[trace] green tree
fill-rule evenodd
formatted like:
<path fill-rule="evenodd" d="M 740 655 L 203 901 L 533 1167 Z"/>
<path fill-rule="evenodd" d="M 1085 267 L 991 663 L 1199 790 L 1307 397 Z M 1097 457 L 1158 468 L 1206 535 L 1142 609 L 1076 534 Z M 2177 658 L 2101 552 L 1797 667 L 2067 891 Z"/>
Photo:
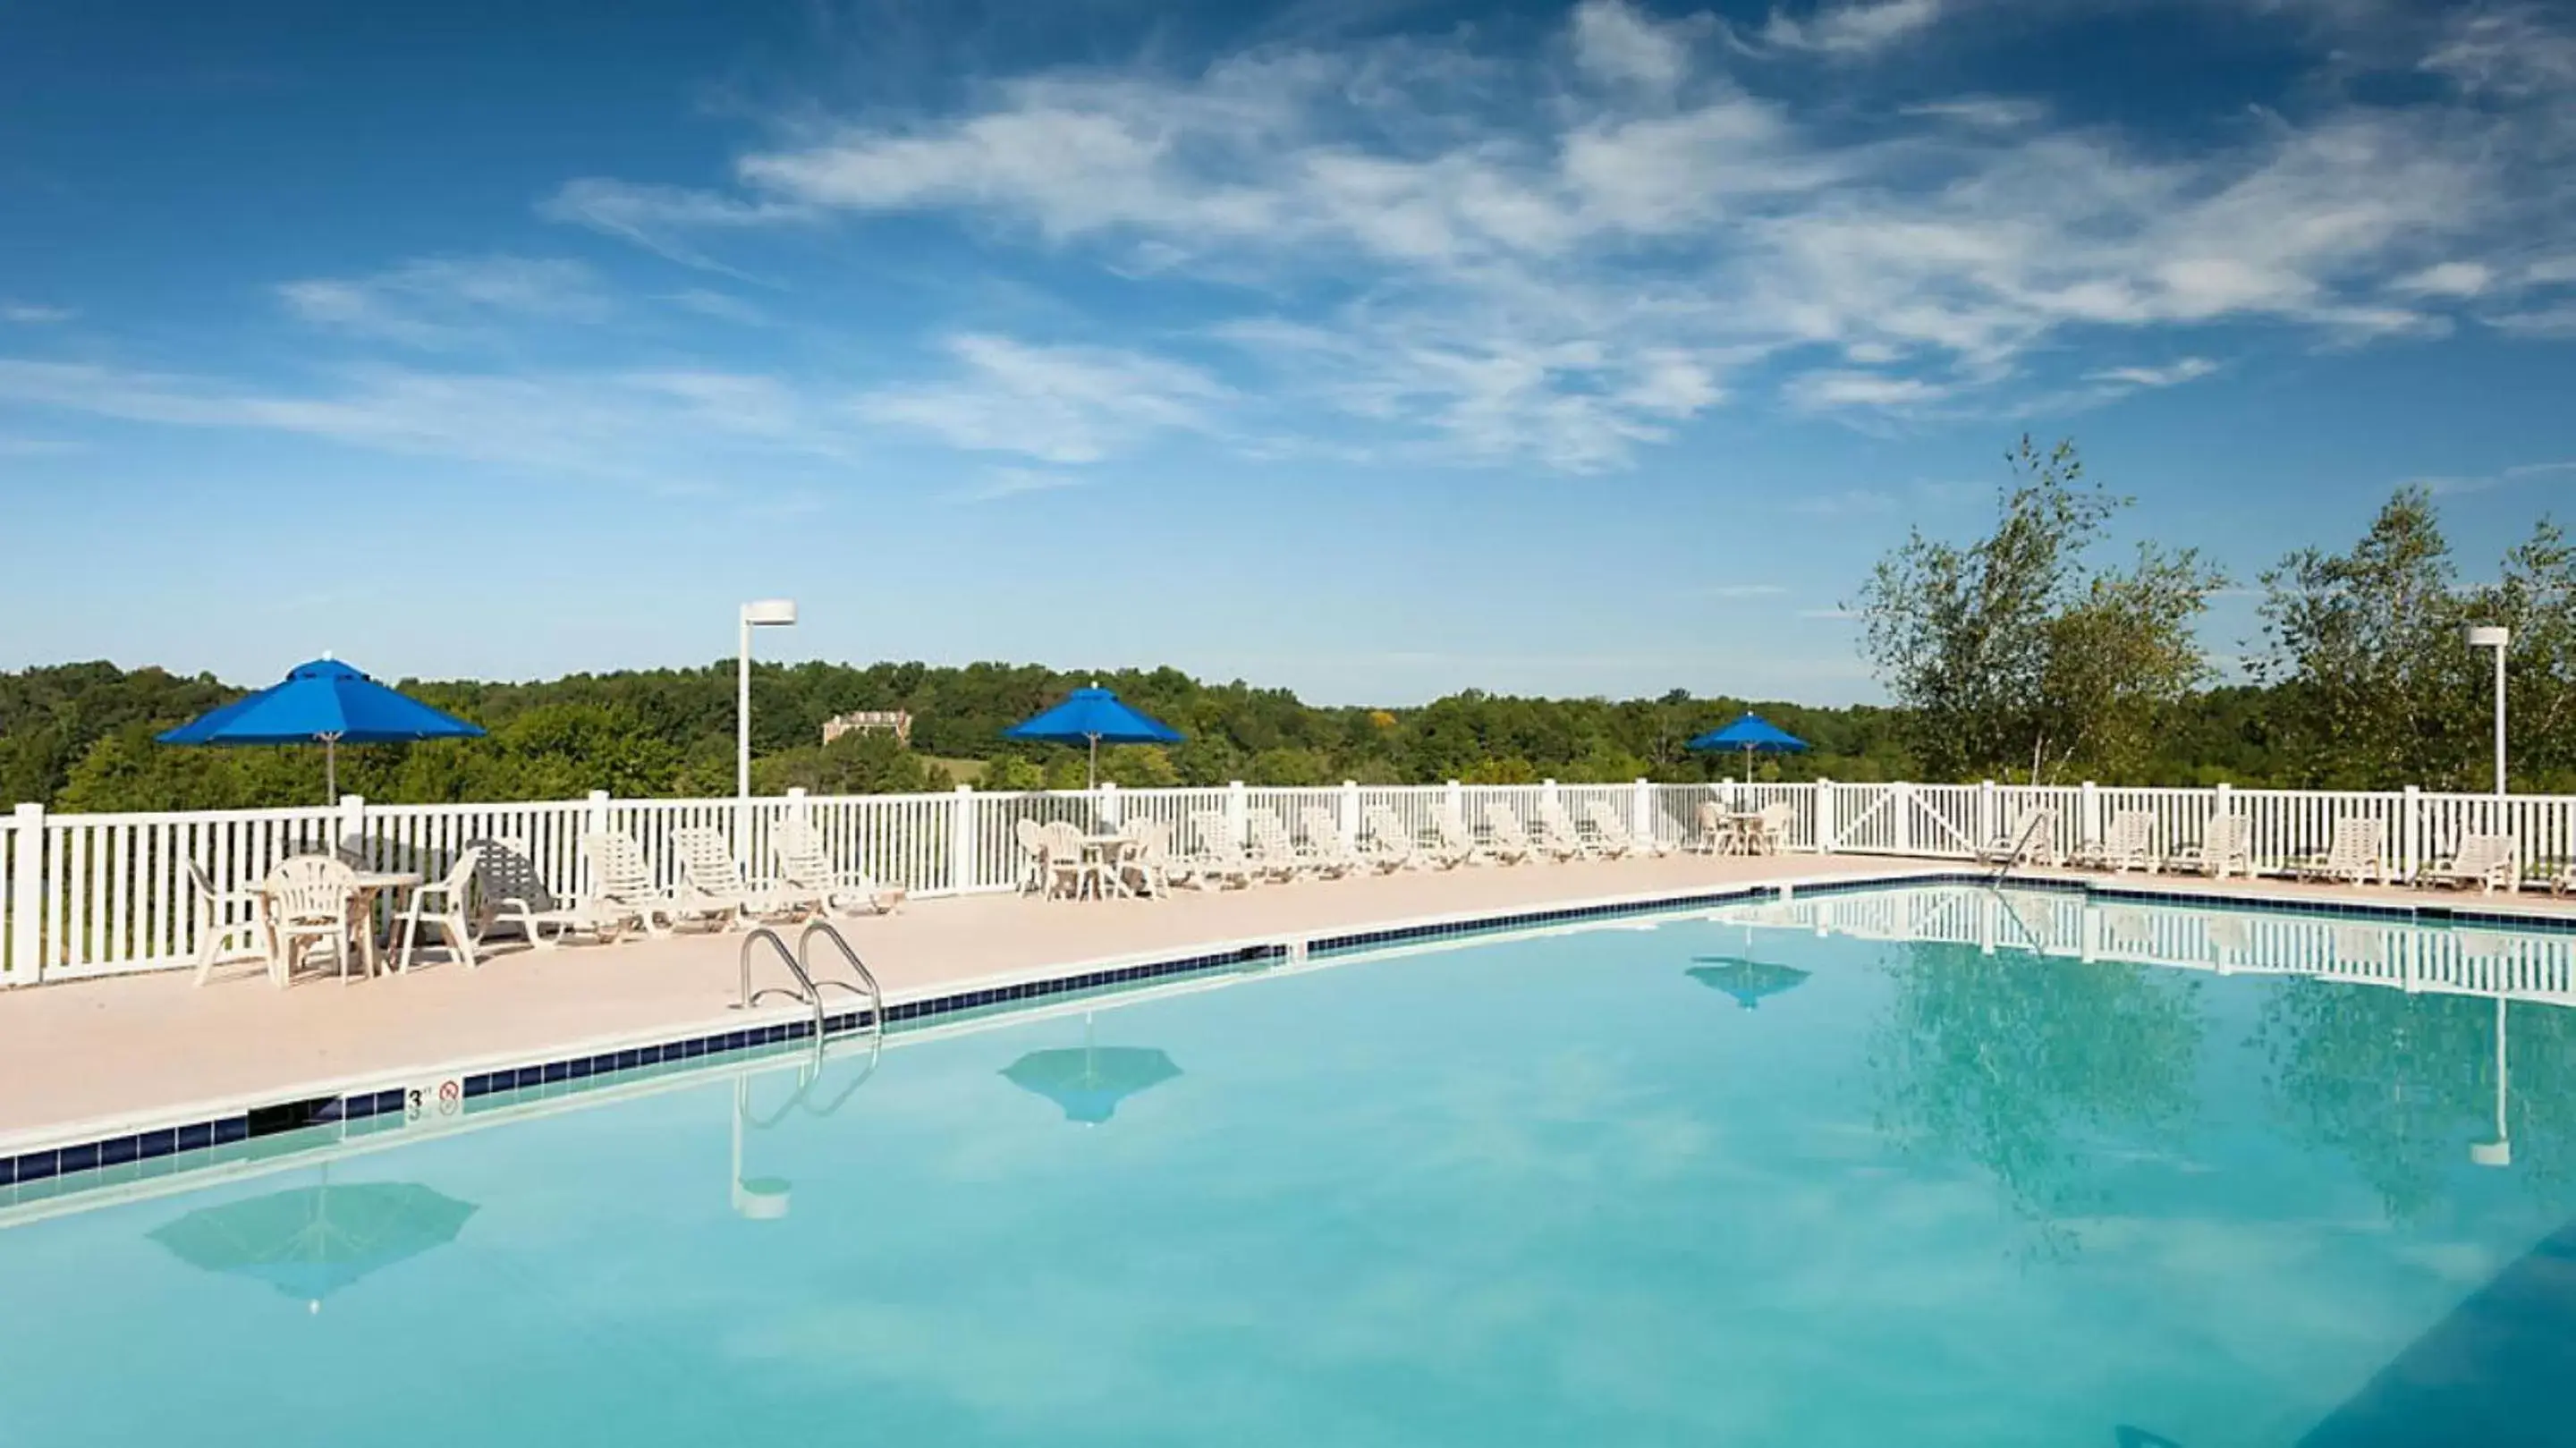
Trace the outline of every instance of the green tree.
<path fill-rule="evenodd" d="M 1902 712 L 1913 755 L 1936 779 L 2022 772 L 2038 783 L 2078 770 L 2109 779 L 2132 774 L 2151 753 L 2159 726 L 2208 675 L 2192 630 L 2223 578 L 2194 552 L 2141 544 L 2127 568 L 2111 569 L 2092 560 L 2110 518 L 2129 502 L 2082 483 L 2083 468 L 2071 441 L 2042 454 L 2026 436 L 2007 458 L 2015 478 L 2003 493 L 1994 531 L 1965 545 L 1927 538 L 1918 530 L 1880 561 L 1860 593 L 1866 652 Z"/>
<path fill-rule="evenodd" d="M 2096 1175 L 2116 1140 L 2133 1147 L 2171 1145 L 2197 1109 L 2194 1075 L 2202 1029 L 2195 979 L 2156 967 L 2108 960 L 2076 964 L 2009 949 L 1988 953 L 1974 946 L 1921 942 L 1904 947 L 1903 963 L 1892 969 L 1893 999 L 1867 1055 L 1880 1093 L 1879 1125 L 1913 1149 L 1967 1160 L 1993 1175 L 2017 1209 L 2038 1224 L 2053 1251 L 2074 1246 L 2057 1222 L 2098 1211 L 2104 1196 Z"/>

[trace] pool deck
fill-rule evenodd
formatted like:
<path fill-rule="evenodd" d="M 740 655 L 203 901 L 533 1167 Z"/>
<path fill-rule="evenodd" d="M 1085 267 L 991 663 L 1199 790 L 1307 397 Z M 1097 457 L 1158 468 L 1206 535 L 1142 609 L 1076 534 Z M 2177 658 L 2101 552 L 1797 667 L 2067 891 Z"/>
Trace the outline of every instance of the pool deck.
<path fill-rule="evenodd" d="M 732 1009 L 744 936 L 719 932 L 539 951 L 508 942 L 470 972 L 435 957 L 405 976 L 349 981 L 314 976 L 277 991 L 253 964 L 225 968 L 202 990 L 185 970 L 62 983 L 0 994 L 0 1150 L 132 1121 L 183 1103 L 271 1103 L 396 1079 L 426 1080 L 459 1063 L 497 1062 L 601 1042 L 741 1027 L 748 1018 Z M 1190 954 L 1201 947 L 1312 937 L 1450 917 L 1493 915 L 1787 881 L 1816 882 L 1960 873 L 1961 862 L 1854 856 L 1790 855 L 1744 859 L 1703 856 L 1405 873 L 1138 900 L 1066 902 L 993 895 L 915 902 L 894 915 L 841 922 L 894 1000 L 964 985 Z M 2132 875 L 2083 879 L 2186 896 L 2423 903 L 2523 912 L 2576 922 L 2576 901 L 2243 880 L 2213 881 Z M 755 971 L 756 984 L 780 984 L 785 974 L 773 961 Z M 793 1006 L 757 1018 L 795 1019 Z"/>

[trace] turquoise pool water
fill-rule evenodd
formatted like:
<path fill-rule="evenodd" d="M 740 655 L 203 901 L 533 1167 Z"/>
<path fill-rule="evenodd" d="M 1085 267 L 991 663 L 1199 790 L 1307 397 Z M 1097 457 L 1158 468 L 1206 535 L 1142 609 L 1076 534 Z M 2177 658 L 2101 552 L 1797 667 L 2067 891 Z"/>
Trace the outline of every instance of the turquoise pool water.
<path fill-rule="evenodd" d="M 643 1097 L 401 1144 L 0 1229 L 0 1445 L 1199 1444 L 2256 1445 L 2473 1440 L 2383 1435 L 2423 1411 L 2385 1371 L 2576 1215 L 2576 1021 L 2558 1007 L 2279 977 L 1845 936 L 1776 910 L 1757 922 L 1696 917 L 1370 959 L 895 1044 L 875 1066 L 845 1046 L 812 1079 L 777 1063 Z M 2511 1070 L 2498 1134 L 2496 1031 Z M 2549 1326 L 2526 1302 L 2505 1326 Z"/>

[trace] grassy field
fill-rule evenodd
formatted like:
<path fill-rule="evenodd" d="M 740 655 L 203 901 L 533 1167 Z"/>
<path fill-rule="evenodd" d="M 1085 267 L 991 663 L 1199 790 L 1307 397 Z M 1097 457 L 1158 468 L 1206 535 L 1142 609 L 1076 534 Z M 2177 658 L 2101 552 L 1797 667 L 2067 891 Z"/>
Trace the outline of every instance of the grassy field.
<path fill-rule="evenodd" d="M 971 785 L 980 785 L 988 763 L 982 760 L 948 758 L 924 755 L 924 761 L 947 771 L 956 782 Z"/>

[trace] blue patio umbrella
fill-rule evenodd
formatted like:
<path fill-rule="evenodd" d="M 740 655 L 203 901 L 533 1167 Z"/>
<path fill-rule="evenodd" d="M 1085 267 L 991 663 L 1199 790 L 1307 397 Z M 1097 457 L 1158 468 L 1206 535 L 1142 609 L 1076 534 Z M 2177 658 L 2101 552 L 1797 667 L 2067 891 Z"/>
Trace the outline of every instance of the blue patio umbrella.
<path fill-rule="evenodd" d="M 1177 731 L 1123 703 L 1112 691 L 1095 684 L 1074 690 L 1064 701 L 1003 732 L 1007 738 L 1053 743 L 1087 743 L 1090 753 L 1090 785 L 1097 787 L 1097 754 L 1100 743 L 1126 744 L 1177 743 L 1184 737 Z"/>
<path fill-rule="evenodd" d="M 1184 1074 L 1163 1050 L 1137 1047 L 1098 1047 L 1092 1043 L 1090 1018 L 1086 1015 L 1084 1047 L 1038 1051 L 1023 1056 L 1001 1073 L 1014 1084 L 1057 1102 L 1068 1120 L 1089 1124 L 1106 1122 L 1125 1098 Z"/>
<path fill-rule="evenodd" d="M 1741 749 L 1745 756 L 1745 780 L 1749 782 L 1751 756 L 1756 752 L 1803 752 L 1810 747 L 1807 742 L 1780 729 L 1749 711 L 1725 727 L 1690 740 L 1686 747 L 1694 751 Z"/>
<path fill-rule="evenodd" d="M 294 667 L 283 681 L 157 736 L 159 743 L 189 745 L 267 745 L 321 743 L 326 747 L 326 798 L 336 798 L 336 745 L 341 742 L 374 743 L 483 736 L 482 727 L 452 717 L 381 684 L 356 669 L 326 657 Z"/>

